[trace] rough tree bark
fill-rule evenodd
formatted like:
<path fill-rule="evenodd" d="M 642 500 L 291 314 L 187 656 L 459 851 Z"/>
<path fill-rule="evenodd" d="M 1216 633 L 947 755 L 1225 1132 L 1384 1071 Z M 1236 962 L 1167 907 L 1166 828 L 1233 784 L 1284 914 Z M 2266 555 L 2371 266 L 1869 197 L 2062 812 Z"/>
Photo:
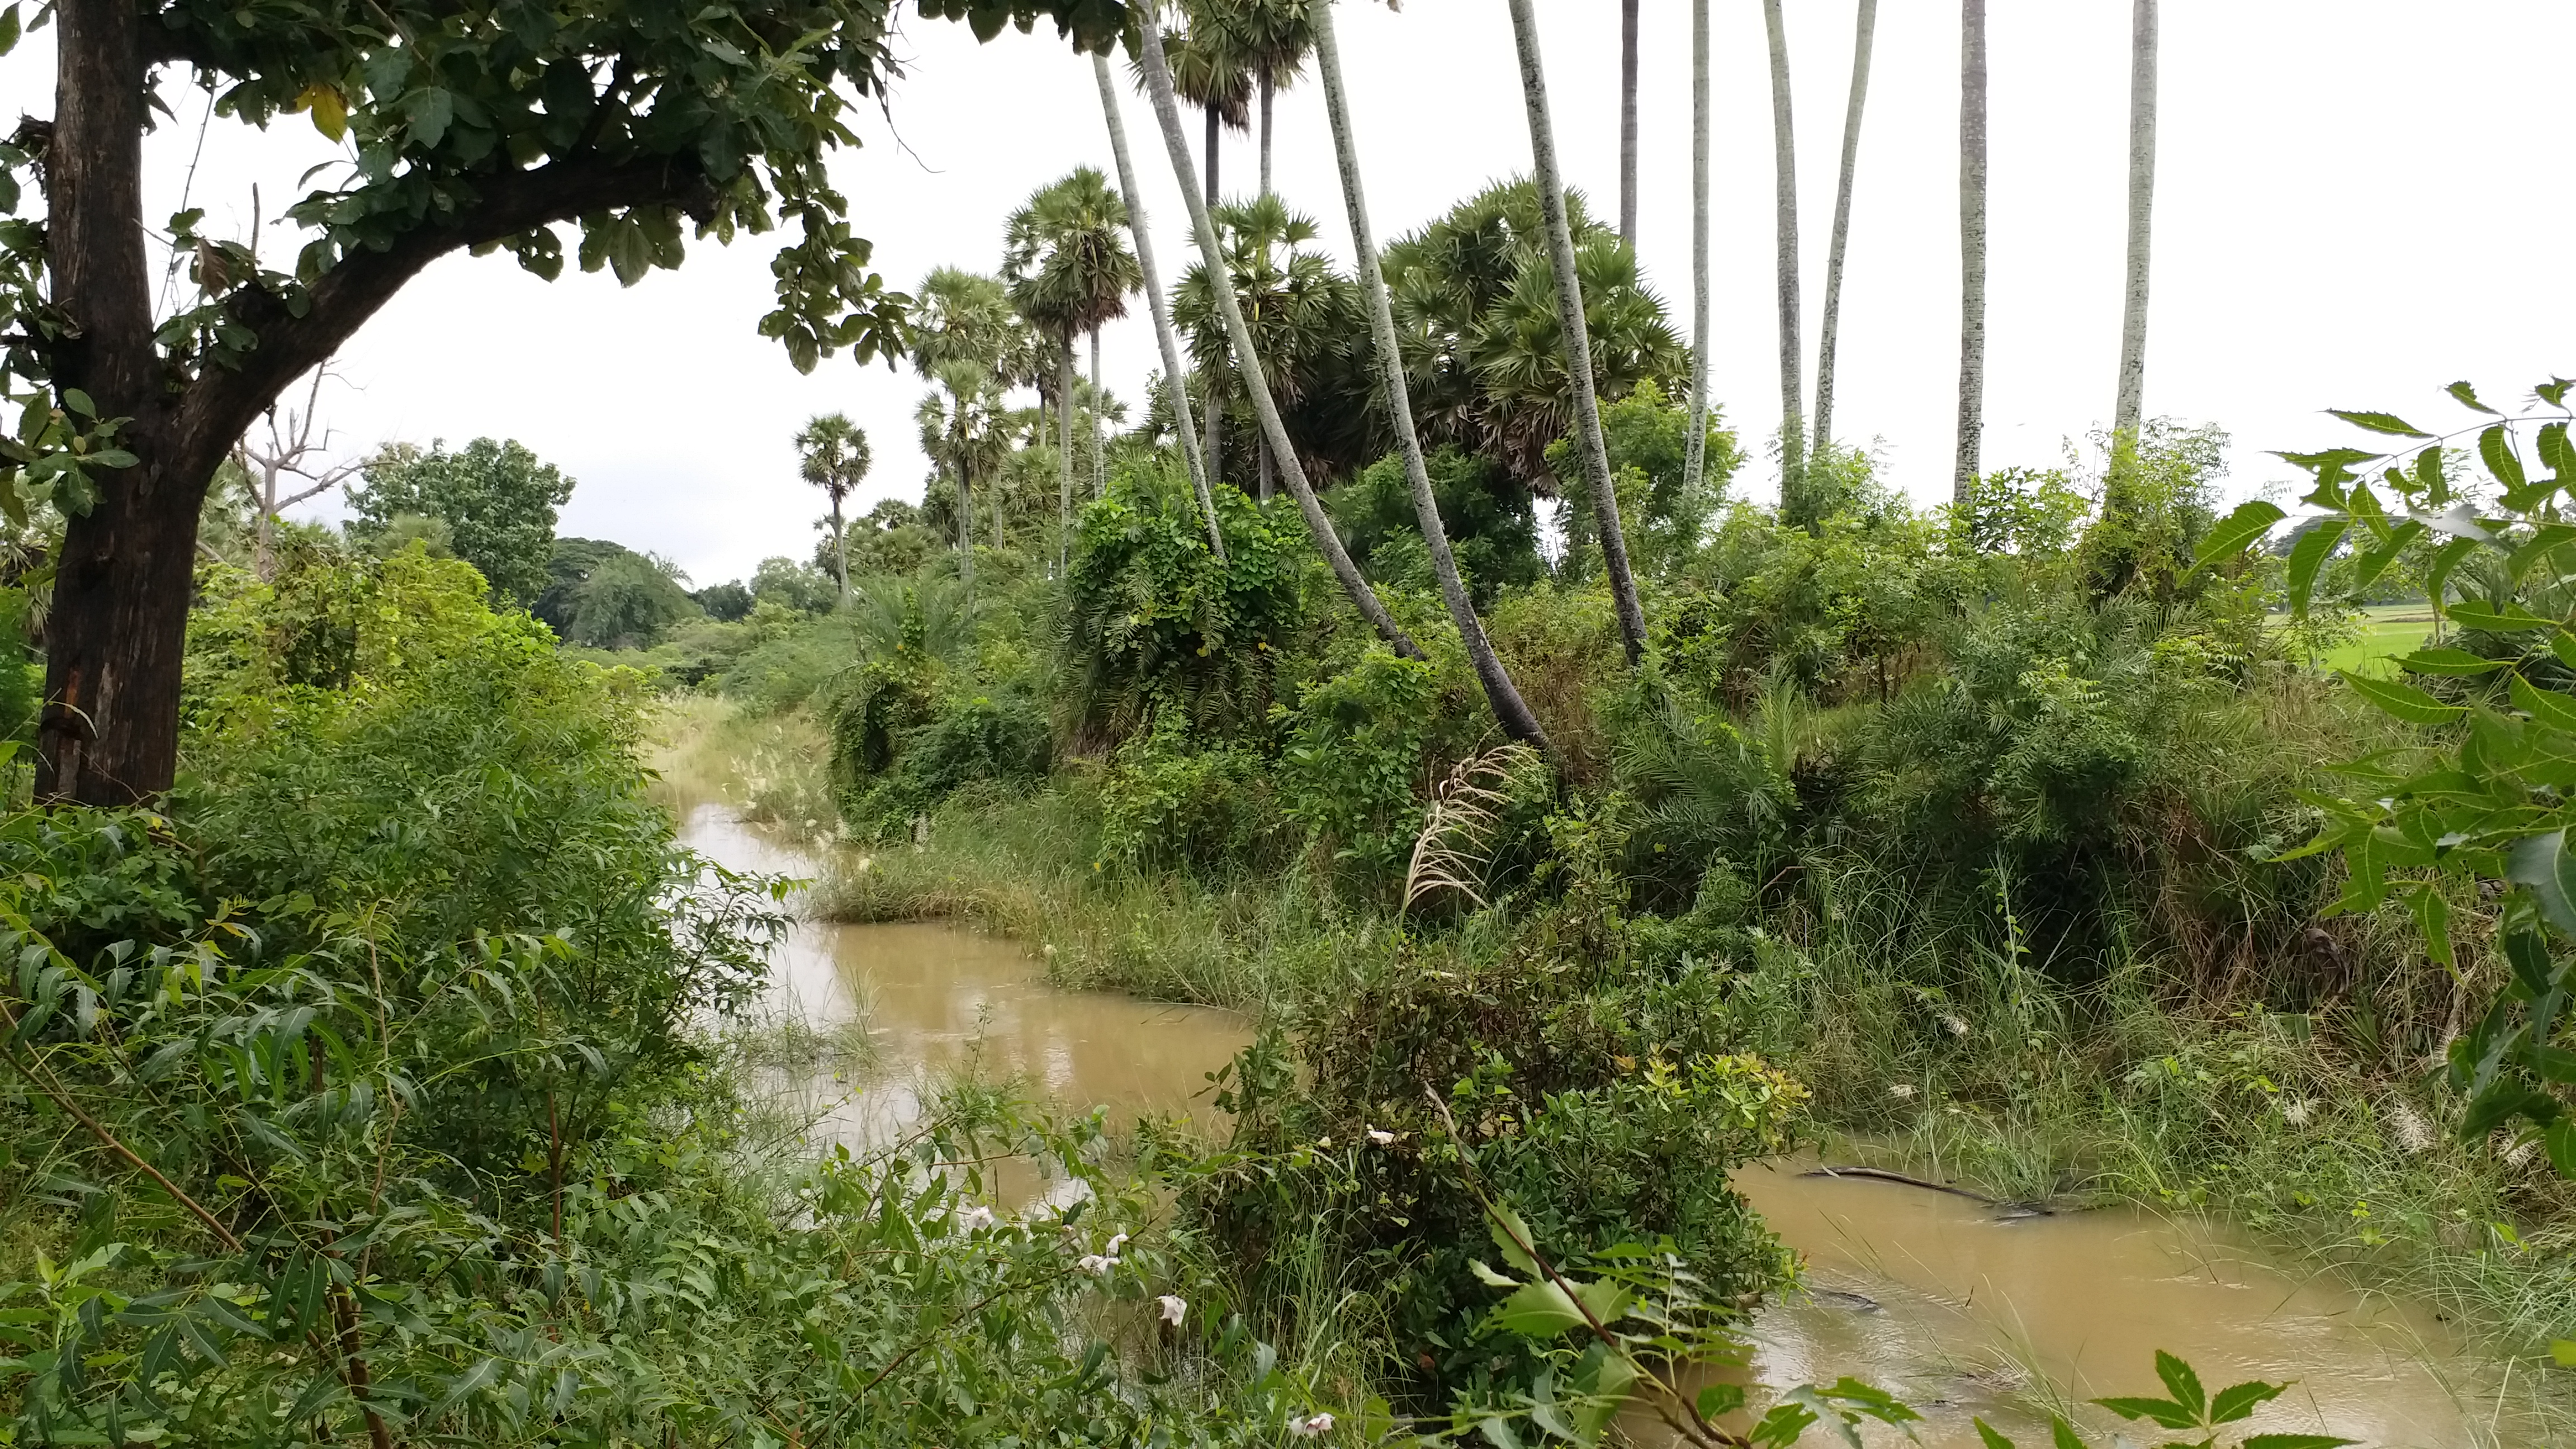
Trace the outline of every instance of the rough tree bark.
<path fill-rule="evenodd" d="M 1983 381 L 1985 341 L 1987 225 L 1987 59 L 1985 0 L 1963 0 L 1960 136 L 1960 223 L 1962 278 L 1962 319 L 1953 508 L 1962 514 L 1969 507 L 1981 466 Z"/>
<path fill-rule="evenodd" d="M 1692 24 L 1693 66 L 1693 345 L 1689 436 L 1686 442 L 1684 495 L 1696 496 L 1704 480 L 1711 317 L 1709 252 L 1710 38 L 1709 0 L 1693 0 Z"/>
<path fill-rule="evenodd" d="M 2141 424 L 2150 270 L 2151 215 L 2156 150 L 2158 17 L 2156 0 L 2134 0 L 2126 275 L 2121 353 L 2113 427 L 2116 435 L 2134 442 Z"/>
<path fill-rule="evenodd" d="M 1639 47 L 1639 0 L 1622 0 L 1619 233 L 1623 242 L 1633 251 L 1637 241 L 1637 214 Z"/>
<path fill-rule="evenodd" d="M 484 179 L 446 220 L 397 235 L 383 251 L 354 251 L 313 283 L 300 314 L 261 290 L 244 288 L 226 301 L 234 320 L 259 340 L 237 369 L 212 368 L 174 388 L 154 342 L 140 177 L 150 71 L 138 8 L 121 0 L 66 0 L 57 10 L 57 101 L 44 167 L 53 305 L 78 329 L 54 352 L 54 386 L 85 390 L 104 416 L 128 418 L 117 438 L 138 460 L 133 467 L 100 475 L 96 506 L 67 522 L 51 610 L 36 789 L 38 798 L 112 807 L 147 799 L 169 788 L 175 774 L 182 659 L 200 510 L 215 467 L 286 385 L 323 362 L 410 279 L 439 256 L 611 206 L 666 204 L 709 215 L 714 195 L 692 163 L 654 159 L 614 160 L 588 153 Z"/>
<path fill-rule="evenodd" d="M 1554 749 L 1496 654 L 1465 589 L 1437 505 L 1413 419 L 1398 337 L 1370 223 L 1331 15 L 1331 0 L 1313 0 L 1309 11 L 1318 63 L 1353 240 L 1357 276 L 1369 309 L 1372 337 L 1394 431 L 1417 515 L 1443 599 L 1498 722 L 1507 735 L 1552 757 Z"/>
<path fill-rule="evenodd" d="M 1827 262 L 1816 375 L 1814 436 L 1818 447 L 1831 443 L 1841 286 L 1847 247 L 1857 152 L 1869 75 L 1877 0 L 1858 0 L 1853 67 L 1840 159 L 1840 173 Z"/>
<path fill-rule="evenodd" d="M 1177 178 L 1189 203 L 1195 237 L 1228 338 L 1236 371 L 1285 480 L 1317 545 L 1349 597 L 1382 638 L 1402 656 L 1420 658 L 1421 651 L 1394 620 L 1349 557 L 1331 521 L 1304 476 L 1267 385 L 1266 377 L 1236 296 L 1208 206 L 1187 188 L 1192 166 L 1153 7 L 1136 7 L 1147 89 Z"/>
<path fill-rule="evenodd" d="M 1781 0 L 1764 0 L 1774 119 L 1778 318 L 1782 415 L 1780 442 L 1782 451 L 1781 506 L 1783 516 L 1796 523 L 1808 523 L 1803 483 L 1805 445 L 1802 386 L 1797 191 L 1790 75 Z"/>
<path fill-rule="evenodd" d="M 1096 325 L 1090 329 L 1090 381 L 1093 391 L 1093 402 L 1089 417 L 1089 446 L 1094 487 L 1093 496 L 1097 500 L 1105 491 L 1105 460 L 1101 421 L 1103 400 L 1100 328 Z"/>
<path fill-rule="evenodd" d="M 1186 466 L 1197 495 L 1213 553 L 1222 563 L 1226 553 L 1206 470 L 1198 448 L 1181 349 L 1152 248 L 1150 230 L 1128 148 L 1111 68 L 1105 55 L 1094 54 L 1093 61 L 1121 187 L 1163 365 L 1165 391 Z"/>
<path fill-rule="evenodd" d="M 1069 334 L 1062 339 L 1059 355 L 1057 396 L 1059 457 L 1059 542 L 1057 572 L 1061 577 L 1067 564 L 1071 529 L 1071 505 L 1073 484 L 1072 397 L 1075 381 L 1072 340 Z"/>
<path fill-rule="evenodd" d="M 1540 44 L 1531 0 L 1509 0 L 1532 146 L 1534 180 L 1541 204 L 1575 415 L 1578 449 L 1596 516 L 1605 566 L 1625 650 L 1632 667 L 1641 661 L 1646 641 L 1645 627 L 1631 570 L 1599 418 L 1586 320 L 1546 95 Z"/>

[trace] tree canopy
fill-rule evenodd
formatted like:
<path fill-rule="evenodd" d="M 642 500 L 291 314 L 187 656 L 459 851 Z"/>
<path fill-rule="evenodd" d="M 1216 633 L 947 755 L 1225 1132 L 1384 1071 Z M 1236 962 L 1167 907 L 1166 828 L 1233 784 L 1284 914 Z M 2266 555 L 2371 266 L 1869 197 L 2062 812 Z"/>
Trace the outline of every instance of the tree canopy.
<path fill-rule="evenodd" d="M 481 572 L 496 595 L 531 604 L 549 589 L 558 508 L 570 498 L 576 482 L 517 442 L 478 438 L 456 453 L 435 440 L 427 452 L 408 444 L 391 445 L 365 464 L 362 482 L 348 494 L 356 513 L 350 532 L 363 541 L 382 536 L 404 517 L 444 523 L 450 549 Z"/>

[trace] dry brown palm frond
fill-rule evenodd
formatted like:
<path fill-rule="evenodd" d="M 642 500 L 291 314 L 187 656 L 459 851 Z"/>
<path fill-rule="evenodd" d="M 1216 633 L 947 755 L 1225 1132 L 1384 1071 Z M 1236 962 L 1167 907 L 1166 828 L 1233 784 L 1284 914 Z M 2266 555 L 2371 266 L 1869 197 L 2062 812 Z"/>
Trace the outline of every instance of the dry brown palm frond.
<path fill-rule="evenodd" d="M 1528 746 L 1509 742 L 1460 762 L 1433 790 L 1428 813 L 1411 855 L 1400 914 L 1437 890 L 1454 890 L 1479 908 L 1486 903 L 1481 891 L 1482 875 L 1489 862 L 1491 838 L 1510 795 L 1509 784 L 1519 771 L 1538 757 Z"/>

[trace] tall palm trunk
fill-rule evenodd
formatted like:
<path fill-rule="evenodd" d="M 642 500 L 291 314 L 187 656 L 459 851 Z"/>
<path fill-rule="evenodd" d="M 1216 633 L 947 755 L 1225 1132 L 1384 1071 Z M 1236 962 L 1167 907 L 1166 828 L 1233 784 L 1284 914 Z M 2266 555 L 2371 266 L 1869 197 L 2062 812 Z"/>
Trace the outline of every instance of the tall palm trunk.
<path fill-rule="evenodd" d="M 970 591 L 973 579 L 974 522 L 973 517 L 971 471 L 960 437 L 956 457 L 956 473 L 959 514 L 958 538 L 960 579 Z"/>
<path fill-rule="evenodd" d="M 1163 364 L 1163 381 L 1184 460 L 1196 492 L 1214 556 L 1225 562 L 1226 553 L 1204 462 L 1200 455 L 1179 342 L 1152 249 L 1150 230 L 1129 152 L 1111 69 L 1106 55 L 1094 53 L 1094 68 L 1145 290 Z"/>
<path fill-rule="evenodd" d="M 1847 247 L 1857 152 L 1869 73 L 1877 0 L 1858 0 L 1854 61 L 1840 160 L 1840 174 L 1827 263 L 1816 376 L 1814 440 L 1819 448 L 1831 443 L 1841 284 Z"/>
<path fill-rule="evenodd" d="M 1219 203 L 1219 150 L 1222 120 L 1219 106 L 1210 103 L 1205 109 L 1205 138 L 1204 185 L 1206 204 L 1212 207 Z M 1186 190 L 1187 181 L 1185 177 L 1183 184 Z"/>
<path fill-rule="evenodd" d="M 1775 139 L 1776 238 L 1780 380 L 1782 399 L 1781 447 L 1782 451 L 1781 508 L 1785 520 L 1800 524 L 1812 523 L 1804 494 L 1804 428 L 1802 387 L 1797 186 L 1789 64 L 1780 0 L 1763 0 L 1770 59 Z"/>
<path fill-rule="evenodd" d="M 1709 0 L 1693 0 L 1693 249 L 1694 322 L 1689 433 L 1686 445 L 1684 496 L 1696 497 L 1704 477 L 1710 337 L 1709 191 L 1710 109 L 1709 62 Z"/>
<path fill-rule="evenodd" d="M 1237 299 L 1208 207 L 1187 187 L 1192 167 L 1153 6 L 1138 6 L 1133 12 L 1140 26 L 1142 58 L 1148 90 L 1177 178 L 1189 203 L 1196 240 L 1242 384 L 1312 536 L 1347 594 L 1376 630 L 1399 654 L 1419 659 L 1421 652 L 1393 619 L 1350 558 L 1322 505 L 1307 483 L 1270 394 L 1260 360 Z"/>
<path fill-rule="evenodd" d="M 2134 443 L 2141 422 L 2150 267 L 2151 215 L 2156 141 L 2158 20 L 2156 0 L 2134 0 L 2125 304 L 2114 433 Z"/>
<path fill-rule="evenodd" d="M 1057 570 L 1060 577 L 1067 564 L 1071 531 L 1071 505 L 1073 482 L 1072 414 L 1073 410 L 1074 370 L 1072 341 L 1069 333 L 1060 340 L 1057 398 L 1059 449 L 1059 540 Z"/>
<path fill-rule="evenodd" d="M 1985 0 L 1962 0 L 1960 214 L 1962 281 L 1962 313 L 1956 456 L 1954 466 L 1954 513 L 1966 514 L 1981 467 L 1982 415 L 1986 302 L 1987 66 Z"/>
<path fill-rule="evenodd" d="M 1259 190 L 1262 197 L 1266 198 L 1272 194 L 1272 146 L 1274 101 L 1275 91 L 1273 78 L 1265 71 L 1258 79 L 1260 115 L 1259 158 Z"/>
<path fill-rule="evenodd" d="M 1619 235 L 1632 252 L 1636 244 L 1638 144 L 1639 0 L 1622 0 Z"/>
<path fill-rule="evenodd" d="M 1317 64 L 1324 90 L 1353 239 L 1357 276 L 1369 309 L 1372 335 L 1389 410 L 1419 524 L 1442 595 L 1498 723 L 1507 735 L 1550 755 L 1553 748 L 1492 647 L 1464 587 L 1439 513 L 1413 420 L 1401 352 L 1366 205 L 1332 21 L 1331 0 L 1312 0 L 1309 10 Z"/>
<path fill-rule="evenodd" d="M 847 532 L 843 518 L 842 499 L 838 491 L 830 494 L 830 515 L 834 530 L 836 554 L 838 597 L 841 603 L 846 604 L 849 591 Z"/>
<path fill-rule="evenodd" d="M 1586 320 L 1545 89 L 1540 46 L 1531 0 L 1509 0 L 1532 144 L 1534 177 L 1546 230 L 1581 460 L 1594 509 L 1607 574 L 1626 652 L 1632 667 L 1642 659 L 1646 638 L 1600 424 Z"/>
<path fill-rule="evenodd" d="M 1089 441 L 1093 482 L 1093 496 L 1096 500 L 1105 493 L 1105 462 L 1101 415 L 1103 404 L 1100 328 L 1096 325 L 1090 329 L 1090 382 L 1093 392 L 1093 399 L 1089 415 Z"/>

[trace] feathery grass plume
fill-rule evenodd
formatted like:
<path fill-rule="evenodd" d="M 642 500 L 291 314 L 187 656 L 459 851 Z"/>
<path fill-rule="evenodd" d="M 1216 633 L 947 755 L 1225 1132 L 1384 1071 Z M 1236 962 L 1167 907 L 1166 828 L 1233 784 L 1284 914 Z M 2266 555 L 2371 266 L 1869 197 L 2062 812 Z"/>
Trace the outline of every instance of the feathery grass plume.
<path fill-rule="evenodd" d="M 1509 800 L 1512 777 L 1538 757 L 1530 748 L 1515 741 L 1463 760 L 1434 788 L 1426 819 L 1410 857 L 1399 915 L 1439 889 L 1453 890 L 1478 907 L 1485 905 L 1480 887 L 1500 809 Z"/>

